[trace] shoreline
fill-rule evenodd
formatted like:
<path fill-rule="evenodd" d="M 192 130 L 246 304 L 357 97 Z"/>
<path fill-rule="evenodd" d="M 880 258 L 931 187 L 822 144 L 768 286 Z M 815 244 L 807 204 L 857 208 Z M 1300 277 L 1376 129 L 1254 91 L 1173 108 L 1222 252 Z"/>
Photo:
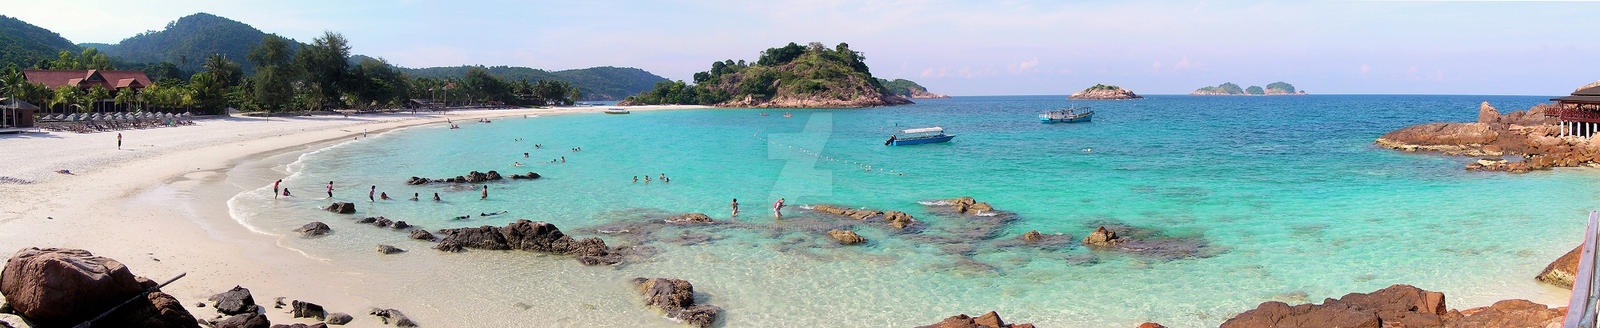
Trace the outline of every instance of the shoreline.
<path fill-rule="evenodd" d="M 187 272 L 188 277 L 163 289 L 204 318 L 213 311 L 191 307 L 194 303 L 239 284 L 251 289 L 265 305 L 275 296 L 313 300 L 329 308 L 356 314 L 378 304 L 360 295 L 359 290 L 383 288 L 362 282 L 360 272 L 351 272 L 279 244 L 280 237 L 255 231 L 233 217 L 228 201 L 242 191 L 272 183 L 272 178 L 237 177 L 236 170 L 278 173 L 302 153 L 324 148 L 347 138 L 445 122 L 530 115 L 547 116 L 601 112 L 605 107 L 457 111 L 445 113 L 391 114 L 278 118 L 222 118 L 200 121 L 194 126 L 84 134 L 25 135 L 0 138 L 0 146 L 24 153 L 51 154 L 50 160 L 31 161 L 27 158 L 6 159 L 4 175 L 30 182 L 0 184 L 0 191 L 11 199 L 0 207 L 0 250 L 10 252 L 29 247 L 79 248 L 122 261 L 138 275 L 163 278 Z M 273 323 L 313 322 L 306 319 L 294 319 L 277 311 L 265 311 Z M 641 106 L 628 109 L 642 111 L 710 108 L 702 106 Z M 126 135 L 126 151 L 110 152 L 116 134 Z M 72 170 L 74 175 L 51 174 L 58 166 Z"/>
<path fill-rule="evenodd" d="M 173 286 L 169 292 L 190 304 L 234 284 L 241 284 L 251 289 L 263 304 L 275 296 L 312 300 L 331 309 L 356 313 L 370 306 L 387 306 L 360 295 L 362 290 L 385 288 L 363 280 L 363 273 L 340 269 L 336 264 L 308 256 L 282 244 L 280 236 L 251 231 L 230 212 L 227 202 L 242 191 L 261 188 L 272 181 L 270 171 L 284 175 L 284 165 L 296 161 L 301 154 L 337 145 L 341 139 L 360 134 L 363 126 L 386 126 L 367 133 L 383 134 L 440 121 L 444 117 L 431 117 L 401 122 L 368 122 L 351 125 L 327 126 L 304 133 L 330 133 L 338 136 L 250 153 L 233 153 L 215 168 L 206 170 L 200 168 L 164 178 L 147 178 L 148 184 L 124 187 L 129 192 L 119 197 L 101 196 L 115 199 L 111 204 L 119 206 L 92 212 L 110 220 L 129 217 L 152 219 L 166 216 L 188 219 L 180 222 L 155 221 L 160 226 L 211 238 L 213 244 L 194 244 L 181 242 L 147 240 L 153 243 L 171 243 L 191 250 L 162 250 L 151 256 L 145 256 L 146 249 L 136 247 L 120 250 L 107 250 L 102 247 L 82 247 L 100 255 L 119 259 L 134 269 L 136 274 L 158 278 L 171 275 L 192 264 L 215 266 L 219 261 L 230 265 L 213 273 L 197 274 Z M 5 231 L 15 232 L 17 219 L 0 219 L 0 246 L 11 246 L 17 241 Z M 156 159 L 124 161 L 107 168 L 81 172 L 81 176 L 101 176 L 108 170 L 119 170 Z M 207 213 L 227 213 L 233 226 L 225 224 L 208 228 L 206 224 L 217 224 L 217 220 L 205 218 Z M 227 146 L 225 142 L 213 146 L 174 152 L 178 154 L 196 154 Z M 311 322 L 292 318 L 268 311 L 274 323 Z M 61 178 L 37 183 L 32 186 L 90 180 Z M 502 110 L 483 114 L 498 117 L 521 115 L 524 111 L 508 112 Z M 440 322 L 414 310 L 413 315 L 425 324 Z M 215 253 L 195 249 L 214 244 L 222 246 Z M 113 234 L 127 229 L 98 228 Z M 187 208 L 174 209 L 143 205 L 138 203 Z M 71 199 L 95 199 L 84 195 L 71 195 Z M 73 240 L 79 243 L 93 244 L 101 241 Z M 12 185 L 0 185 L 0 191 L 11 190 Z M 542 115 L 560 115 L 569 113 L 538 112 Z M 8 216 L 15 204 L 5 206 Z M 251 169 L 263 175 L 250 177 Z M 1034 322 L 1040 318 L 1017 318 Z M 237 259 L 228 263 L 217 258 Z M 164 236 L 148 232 L 142 236 Z M 197 316 L 211 310 L 197 310 Z M 246 273 L 240 276 L 220 273 Z M 262 241 L 272 241 L 272 248 Z M 1406 282 L 1420 285 L 1426 282 Z"/>

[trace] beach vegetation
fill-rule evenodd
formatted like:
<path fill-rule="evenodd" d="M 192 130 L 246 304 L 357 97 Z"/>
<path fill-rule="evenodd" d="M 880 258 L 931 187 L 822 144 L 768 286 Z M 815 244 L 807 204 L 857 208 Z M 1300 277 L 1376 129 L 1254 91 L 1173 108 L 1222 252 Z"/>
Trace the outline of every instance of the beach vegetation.
<path fill-rule="evenodd" d="M 684 104 L 715 105 L 724 103 L 761 101 L 780 98 L 821 99 L 853 99 L 893 93 L 884 86 L 883 80 L 872 77 L 861 53 L 850 49 L 848 44 L 842 43 L 830 48 L 814 41 L 804 46 L 791 42 L 783 46 L 763 50 L 754 64 L 730 59 L 712 62 L 709 70 L 694 74 L 692 83 L 681 81 L 665 81 L 656 83 L 652 89 L 627 98 L 624 102 L 628 104 Z"/>

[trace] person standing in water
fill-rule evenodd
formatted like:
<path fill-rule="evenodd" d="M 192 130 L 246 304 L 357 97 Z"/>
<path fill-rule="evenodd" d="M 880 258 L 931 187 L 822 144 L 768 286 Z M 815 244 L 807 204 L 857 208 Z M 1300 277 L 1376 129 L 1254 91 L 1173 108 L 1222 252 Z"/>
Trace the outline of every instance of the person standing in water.
<path fill-rule="evenodd" d="M 441 200 L 438 193 L 436 191 L 433 195 L 433 200 L 436 202 L 442 201 Z"/>
<path fill-rule="evenodd" d="M 279 179 L 274 182 L 273 188 L 275 197 L 276 199 L 278 195 L 280 190 L 279 186 L 282 180 L 280 179 Z"/>
<path fill-rule="evenodd" d="M 486 185 L 482 187 L 482 190 L 480 199 L 482 199 L 486 200 L 487 196 L 487 187 Z"/>
<path fill-rule="evenodd" d="M 739 205 L 736 198 L 735 197 L 732 201 L 731 205 L 732 209 L 732 213 L 731 216 L 738 216 L 739 212 Z"/>
<path fill-rule="evenodd" d="M 419 193 L 414 193 L 413 197 L 409 199 L 412 201 L 418 201 L 419 199 Z"/>
<path fill-rule="evenodd" d="M 633 177 L 633 183 L 637 184 L 639 181 L 639 179 L 637 175 Z"/>
<path fill-rule="evenodd" d="M 781 218 L 781 210 L 784 206 L 785 198 L 781 198 L 773 204 L 773 208 L 775 216 Z"/>
<path fill-rule="evenodd" d="M 286 197 L 290 197 L 291 195 L 290 191 L 286 188 L 282 189 L 282 196 Z"/>
<path fill-rule="evenodd" d="M 369 191 L 369 202 L 374 201 L 375 201 L 375 197 L 374 197 L 376 192 L 375 189 L 375 185 L 373 185 Z"/>
<path fill-rule="evenodd" d="M 327 195 L 330 200 L 333 196 L 333 192 L 334 188 L 333 181 L 329 181 L 328 185 L 327 186 Z"/>

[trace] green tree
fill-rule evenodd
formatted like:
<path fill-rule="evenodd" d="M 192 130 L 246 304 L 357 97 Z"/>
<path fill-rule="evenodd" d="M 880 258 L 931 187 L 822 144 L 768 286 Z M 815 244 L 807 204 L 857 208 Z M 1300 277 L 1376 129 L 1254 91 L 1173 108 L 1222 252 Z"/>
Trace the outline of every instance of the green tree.
<path fill-rule="evenodd" d="M 243 76 L 242 69 L 238 63 L 230 61 L 220 54 L 213 54 L 207 57 L 202 67 L 203 70 L 210 73 L 227 85 L 236 85 L 242 80 Z"/>
<path fill-rule="evenodd" d="M 57 106 L 62 106 L 63 113 L 67 111 L 68 107 L 77 103 L 78 99 L 82 97 L 82 91 L 76 87 L 68 86 L 61 86 L 53 90 L 53 95 L 49 102 L 49 106 L 53 108 Z"/>
<path fill-rule="evenodd" d="M 249 89 L 249 97 L 254 105 L 269 111 L 277 111 L 282 109 L 292 100 L 294 93 L 292 84 L 295 80 L 294 70 L 291 69 L 294 52 L 290 47 L 289 41 L 274 35 L 267 35 L 260 44 L 252 50 L 247 57 L 254 65 L 256 73 L 250 78 Z"/>
<path fill-rule="evenodd" d="M 314 86 L 313 90 L 317 91 L 316 98 L 310 100 L 320 104 L 339 104 L 339 97 L 347 84 L 347 77 L 349 73 L 349 65 L 348 61 L 350 48 L 347 41 L 342 35 L 329 31 L 321 37 L 314 39 L 312 44 L 305 47 L 293 57 L 296 65 L 303 74 L 304 81 Z"/>
<path fill-rule="evenodd" d="M 130 105 L 134 102 L 135 98 L 134 96 L 135 92 L 131 90 L 120 90 L 115 96 L 113 100 L 115 105 L 121 106 L 125 106 Z"/>

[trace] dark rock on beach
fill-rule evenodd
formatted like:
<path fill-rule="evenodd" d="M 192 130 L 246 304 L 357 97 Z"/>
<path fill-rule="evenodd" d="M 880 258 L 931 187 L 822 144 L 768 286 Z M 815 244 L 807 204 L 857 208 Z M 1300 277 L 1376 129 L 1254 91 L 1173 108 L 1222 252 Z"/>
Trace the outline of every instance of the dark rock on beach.
<path fill-rule="evenodd" d="M 356 223 L 365 224 L 372 224 L 382 217 L 366 217 L 357 220 Z"/>
<path fill-rule="evenodd" d="M 227 291 L 212 296 L 208 299 L 213 302 L 213 307 L 223 314 L 237 314 L 254 311 L 256 307 L 252 296 L 249 290 L 240 286 L 237 286 Z"/>
<path fill-rule="evenodd" d="M 295 230 L 295 231 L 299 233 L 304 237 L 314 237 L 324 235 L 331 232 L 331 228 L 324 223 L 318 221 L 314 221 L 303 226 Z"/>
<path fill-rule="evenodd" d="M 375 219 L 371 224 L 375 226 L 380 227 L 386 228 L 392 226 L 394 222 L 386 218 L 380 216 Z"/>
<path fill-rule="evenodd" d="M 1549 264 L 1535 278 L 1536 280 L 1565 288 L 1572 288 L 1575 280 L 1577 269 L 1582 251 L 1582 246 L 1581 244 Z"/>
<path fill-rule="evenodd" d="M 341 214 L 351 214 L 355 213 L 355 208 L 353 203 L 345 202 L 335 202 L 324 208 L 324 209 L 330 212 Z"/>
<path fill-rule="evenodd" d="M 266 315 L 255 312 L 246 313 L 234 315 L 218 320 L 210 322 L 211 326 L 217 328 L 269 328 L 271 325 Z"/>
<path fill-rule="evenodd" d="M 1029 323 L 1013 324 L 1005 323 L 996 312 L 992 311 L 975 318 L 964 314 L 956 315 L 934 324 L 920 326 L 917 328 L 1032 328 L 1035 326 Z"/>
<path fill-rule="evenodd" d="M 714 305 L 694 303 L 694 290 L 692 284 L 684 280 L 667 278 L 634 278 L 633 282 L 645 299 L 646 305 L 662 312 L 668 317 L 682 322 L 690 326 L 702 328 L 709 327 L 715 322 L 722 309 Z"/>
<path fill-rule="evenodd" d="M 291 302 L 291 315 L 295 318 L 315 318 L 318 320 L 326 320 L 327 314 L 322 306 L 313 303 L 295 300 Z"/>
<path fill-rule="evenodd" d="M 398 230 L 408 229 L 413 226 L 402 220 L 395 220 L 390 228 Z"/>
<path fill-rule="evenodd" d="M 394 254 L 406 252 L 406 250 L 398 248 L 394 246 L 389 245 L 385 245 L 379 244 L 381 245 L 377 245 L 377 251 L 382 254 Z"/>
<path fill-rule="evenodd" d="M 368 314 L 378 317 L 383 324 L 391 324 L 397 327 L 419 327 L 416 323 L 403 314 L 401 311 L 394 309 L 380 309 L 374 308 Z"/>
<path fill-rule="evenodd" d="M 330 325 L 343 325 L 351 322 L 354 318 L 349 314 L 336 312 L 327 314 L 325 322 Z"/>
<path fill-rule="evenodd" d="M 144 293 L 158 285 L 155 281 L 133 275 L 125 266 L 113 259 L 96 256 L 85 250 L 48 248 L 27 248 L 19 251 L 7 261 L 0 277 L 0 289 L 10 310 L 41 327 L 68 327 L 98 315 L 123 302 L 143 293 L 143 297 L 124 306 L 97 322 L 95 326 L 160 327 L 193 327 L 197 321 L 174 297 L 159 291 Z"/>
<path fill-rule="evenodd" d="M 272 325 L 271 328 L 326 328 L 328 324 L 322 323 L 305 324 L 303 323 L 295 323 L 293 324 L 280 324 Z"/>

